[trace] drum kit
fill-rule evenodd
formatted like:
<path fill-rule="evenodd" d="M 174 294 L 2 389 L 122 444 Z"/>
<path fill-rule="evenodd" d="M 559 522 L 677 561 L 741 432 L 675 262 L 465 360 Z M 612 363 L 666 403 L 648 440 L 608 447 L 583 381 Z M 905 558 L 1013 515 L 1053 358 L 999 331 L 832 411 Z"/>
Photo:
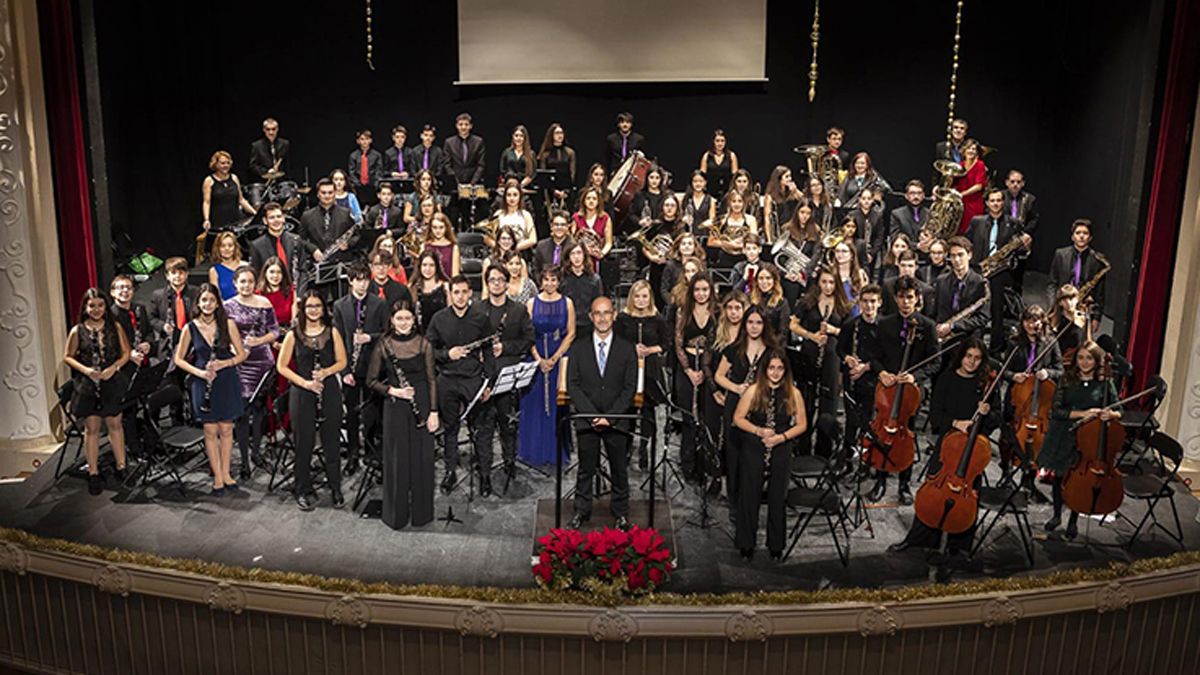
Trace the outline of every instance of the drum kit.
<path fill-rule="evenodd" d="M 300 185 L 294 181 L 280 181 L 284 174 L 276 168 L 262 174 L 265 182 L 245 184 L 242 188 L 243 195 L 256 212 L 224 229 L 234 233 L 243 249 L 247 248 L 250 241 L 262 235 L 266 230 L 262 208 L 269 203 L 278 203 L 283 207 L 285 218 L 285 231 L 298 231 L 300 227 L 299 217 L 304 201 L 311 192 L 310 185 Z M 201 232 L 196 240 L 196 263 L 200 263 L 206 253 L 208 232 Z"/>

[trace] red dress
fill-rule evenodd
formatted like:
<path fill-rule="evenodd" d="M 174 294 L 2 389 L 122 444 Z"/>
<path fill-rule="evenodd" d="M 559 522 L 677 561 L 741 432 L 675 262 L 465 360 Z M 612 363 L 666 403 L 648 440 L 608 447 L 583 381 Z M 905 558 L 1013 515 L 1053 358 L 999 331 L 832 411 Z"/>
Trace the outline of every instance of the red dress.
<path fill-rule="evenodd" d="M 605 232 L 609 224 L 609 218 L 607 213 L 602 211 L 595 219 L 590 227 L 584 216 L 578 212 L 572 215 L 573 220 L 576 232 L 589 229 L 597 235 L 602 248 L 605 238 Z M 598 265 L 599 259 L 592 259 L 589 253 L 589 272 L 595 272 Z"/>
<path fill-rule="evenodd" d="M 408 279 L 407 274 L 404 268 L 402 266 L 398 267 L 390 268 L 388 273 L 390 278 L 398 283 L 407 286 L 408 284 Z"/>
<path fill-rule="evenodd" d="M 289 288 L 286 294 L 280 290 L 258 293 L 270 301 L 275 312 L 279 325 L 282 329 L 287 330 L 291 329 L 293 307 L 295 296 L 294 288 Z M 286 390 L 288 382 L 283 376 L 277 373 L 275 389 L 267 397 L 268 410 L 274 410 L 276 398 Z M 289 421 L 286 410 L 281 419 L 276 419 L 273 414 L 268 416 L 272 423 L 268 425 L 267 432 L 273 435 L 277 429 L 286 428 Z M 277 360 L 279 347 L 282 343 L 282 332 L 280 339 L 274 344 L 272 349 Z"/>
<path fill-rule="evenodd" d="M 980 190 L 963 198 L 963 216 L 958 231 L 958 235 L 965 235 L 972 217 L 984 214 L 984 189 Z M 982 159 L 977 159 L 974 165 L 967 169 L 966 174 L 958 179 L 953 187 L 961 193 L 975 185 L 985 185 L 987 178 L 987 168 Z"/>

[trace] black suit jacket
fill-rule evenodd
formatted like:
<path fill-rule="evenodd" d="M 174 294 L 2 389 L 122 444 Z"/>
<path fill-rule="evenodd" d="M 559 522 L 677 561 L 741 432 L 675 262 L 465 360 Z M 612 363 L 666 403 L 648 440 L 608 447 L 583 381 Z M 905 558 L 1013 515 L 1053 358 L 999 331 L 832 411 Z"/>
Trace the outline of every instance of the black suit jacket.
<path fill-rule="evenodd" d="M 572 344 L 568 363 L 567 386 L 574 413 L 594 413 L 598 418 L 610 414 L 624 414 L 630 412 L 636 390 L 638 374 L 636 352 L 632 344 L 613 333 L 612 341 L 603 375 L 599 372 L 592 334 Z M 574 422 L 578 431 L 592 429 L 589 419 L 579 419 Z M 615 428 L 628 429 L 630 426 L 627 421 L 612 421 Z"/>
<path fill-rule="evenodd" d="M 959 280 L 951 270 L 939 276 L 934 285 L 934 308 L 930 314 L 937 323 L 944 323 L 952 316 L 982 298 L 988 290 L 988 281 L 974 270 L 969 270 L 963 279 L 964 288 L 959 297 L 959 310 L 953 308 L 953 296 Z M 982 329 L 990 325 L 990 303 L 984 302 L 980 307 L 967 316 L 956 322 L 951 328 L 956 332 L 971 332 Z"/>
<path fill-rule="evenodd" d="M 451 136 L 445 140 L 443 150 L 445 154 L 447 165 L 447 174 L 451 175 L 461 184 L 481 184 L 485 175 L 486 153 L 485 141 L 479 136 L 472 134 L 464 141 L 459 135 Z M 467 146 L 466 160 L 463 159 L 463 143 Z"/>
<path fill-rule="evenodd" d="M 469 311 L 481 313 L 486 317 L 493 333 L 500 332 L 501 355 L 496 358 L 496 365 L 498 369 L 518 363 L 528 356 L 535 340 L 532 322 L 524 304 L 508 299 L 503 306 L 493 306 L 489 299 L 485 298 L 472 304 Z"/>
<path fill-rule="evenodd" d="M 330 224 L 327 228 L 324 224 L 323 209 L 319 206 L 311 207 L 301 215 L 301 234 L 319 249 L 324 250 L 354 224 L 349 209 L 335 204 L 330 208 Z"/>
<path fill-rule="evenodd" d="M 880 317 L 877 323 L 874 339 L 860 347 L 860 358 L 865 357 L 871 364 L 871 370 L 876 376 L 882 372 L 897 374 L 901 368 L 906 342 L 901 336 L 902 318 L 898 313 Z M 910 368 L 937 352 L 936 326 L 932 320 L 922 314 L 914 312 L 909 318 L 911 322 L 915 322 L 915 333 L 907 364 Z M 934 359 L 912 373 L 919 379 L 930 379 L 940 366 L 939 359 Z M 865 346 L 867 353 L 861 354 Z"/>
<path fill-rule="evenodd" d="M 396 301 L 403 299 L 407 299 L 410 303 L 414 303 L 414 299 L 412 291 L 409 287 L 394 280 L 389 277 L 383 286 L 382 301 L 386 312 L 390 321 L 390 311 Z M 368 294 L 378 298 L 380 295 L 380 284 L 372 280 L 368 288 Z"/>
<path fill-rule="evenodd" d="M 890 213 L 890 232 L 892 236 L 900 232 L 906 234 L 914 245 L 918 242 L 921 227 L 926 223 L 929 213 L 928 207 L 922 206 L 918 207 L 917 212 L 918 217 L 914 219 L 914 208 L 907 204 L 894 209 Z"/>
<path fill-rule="evenodd" d="M 416 171 L 411 162 L 411 153 L 410 148 L 406 147 L 398 149 L 393 145 L 387 148 L 383 154 L 383 158 L 382 175 L 385 180 L 394 178 L 393 174 L 399 172 L 398 155 L 402 155 L 403 159 L 404 171 L 410 179 L 415 175 Z"/>
<path fill-rule="evenodd" d="M 375 187 L 384 176 L 383 157 L 376 149 L 372 148 L 367 151 L 368 180 L 367 185 Z M 351 186 L 357 186 L 361 185 L 360 179 L 362 150 L 357 148 L 349 154 L 347 167 L 348 171 L 347 177 Z"/>
<path fill-rule="evenodd" d="M 171 339 L 167 339 L 164 327 L 167 321 L 174 321 L 175 301 L 175 294 L 169 286 L 165 286 L 152 292 L 149 312 L 149 320 L 159 341 L 162 355 L 168 358 L 175 345 L 179 334 L 178 330 L 173 331 Z M 190 317 L 193 301 L 198 291 L 198 286 L 187 284 L 182 290 L 185 313 Z"/>
<path fill-rule="evenodd" d="M 315 245 L 302 239 L 299 235 L 292 232 L 284 232 L 281 237 L 289 273 L 294 280 L 298 269 L 307 264 L 307 260 L 316 249 Z M 256 273 L 260 272 L 268 259 L 277 256 L 274 240 L 268 233 L 250 241 L 250 264 Z"/>
<path fill-rule="evenodd" d="M 383 233 L 382 215 L 384 210 L 381 204 L 376 204 L 367 209 L 364 214 L 364 234 L 359 243 L 364 252 L 369 251 L 377 237 Z M 398 204 L 399 200 L 393 200 L 392 206 L 387 208 L 387 230 L 393 232 L 406 230 L 403 219 L 403 207 Z"/>
<path fill-rule="evenodd" d="M 1036 231 L 1039 219 L 1039 215 L 1036 202 L 1036 196 L 1022 190 L 1016 198 L 1017 204 L 1017 214 L 1015 219 L 1020 226 L 1022 232 L 1032 234 Z M 1012 204 L 1014 199 L 1010 191 L 1004 190 L 1004 212 L 1012 218 Z"/>
<path fill-rule="evenodd" d="M 1075 282 L 1074 273 L 1075 250 L 1073 246 L 1067 246 L 1055 250 L 1050 269 L 1050 285 L 1047 292 L 1052 299 L 1061 285 Z M 1083 252 L 1079 285 L 1085 284 L 1104 266 L 1097 257 L 1097 252 L 1090 247 Z M 1093 318 L 1099 318 L 1104 305 L 1105 280 L 1101 279 L 1091 294 L 1094 301 L 1091 314 Z"/>
<path fill-rule="evenodd" d="M 936 144 L 935 149 L 935 159 L 945 159 L 958 162 L 961 162 L 961 150 L 959 157 L 955 157 L 954 151 L 955 147 L 951 142 L 941 141 Z"/>
<path fill-rule="evenodd" d="M 264 181 L 263 174 L 270 170 L 277 159 L 281 159 L 279 168 L 286 174 L 288 170 L 288 155 L 290 148 L 290 141 L 277 137 L 274 143 L 276 153 L 272 156 L 271 145 L 264 136 L 253 142 L 251 146 L 249 162 L 254 182 Z"/>
<path fill-rule="evenodd" d="M 531 272 L 531 278 L 540 289 L 541 270 L 553 265 L 553 260 L 555 245 L 551 237 L 538 241 L 534 248 L 533 268 Z M 565 256 L 568 249 L 573 243 L 572 237 L 568 235 L 560 245 L 560 256 L 559 265 L 567 263 Z"/>
<path fill-rule="evenodd" d="M 447 159 L 443 148 L 433 144 L 428 150 L 428 169 L 437 177 L 445 176 L 448 172 Z M 426 150 L 423 144 L 419 144 L 408 149 L 409 155 L 405 162 L 411 162 L 413 168 L 410 171 L 410 175 L 414 177 L 418 172 L 424 168 Z"/>
<path fill-rule="evenodd" d="M 628 137 L 628 142 L 625 147 L 626 151 L 626 157 L 622 158 L 622 138 L 620 132 L 613 132 L 606 137 L 606 146 L 607 168 L 610 177 L 634 150 L 643 149 L 644 136 L 632 130 Z"/>
<path fill-rule="evenodd" d="M 967 233 L 973 245 L 972 264 L 976 266 L 983 260 L 989 256 L 989 245 L 992 220 L 990 216 L 985 213 L 971 219 Z M 1019 224 L 1009 218 L 1007 214 L 1001 213 L 996 240 L 997 249 L 1001 248 L 1015 237 L 1021 233 Z"/>
<path fill-rule="evenodd" d="M 882 281 L 882 305 L 880 311 L 880 316 L 898 313 L 898 308 L 894 296 L 898 275 Z M 917 280 L 919 304 L 918 311 L 928 317 L 932 311 L 935 303 L 933 286 L 918 278 Z"/>
<path fill-rule="evenodd" d="M 332 310 L 334 325 L 339 329 L 347 357 L 354 368 L 348 365 L 347 372 L 352 374 L 360 385 L 365 381 L 370 355 L 379 337 L 385 332 L 388 322 L 388 315 L 383 301 L 369 293 L 363 298 L 363 318 L 362 329 L 372 340 L 362 345 L 356 364 L 352 356 L 354 352 L 353 337 L 359 325 L 356 310 L 356 300 L 351 293 L 339 299 L 333 304 Z"/>

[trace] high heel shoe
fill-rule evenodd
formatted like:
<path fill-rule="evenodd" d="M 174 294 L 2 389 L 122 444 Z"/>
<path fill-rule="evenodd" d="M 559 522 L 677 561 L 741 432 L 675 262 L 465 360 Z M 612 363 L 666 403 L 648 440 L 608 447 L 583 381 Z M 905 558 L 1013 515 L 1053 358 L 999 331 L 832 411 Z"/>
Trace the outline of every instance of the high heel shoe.
<path fill-rule="evenodd" d="M 1061 517 L 1055 514 L 1050 520 L 1045 523 L 1044 528 L 1046 532 L 1051 532 L 1058 528 L 1061 524 Z"/>

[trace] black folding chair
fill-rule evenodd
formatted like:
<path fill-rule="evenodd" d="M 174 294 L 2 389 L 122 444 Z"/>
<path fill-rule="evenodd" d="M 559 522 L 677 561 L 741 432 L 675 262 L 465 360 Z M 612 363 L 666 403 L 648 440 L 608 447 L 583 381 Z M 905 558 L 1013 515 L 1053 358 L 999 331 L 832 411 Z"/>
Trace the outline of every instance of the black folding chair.
<path fill-rule="evenodd" d="M 77 464 L 82 453 L 84 443 L 82 423 L 74 415 L 71 409 L 71 402 L 74 396 L 76 385 L 74 379 L 69 378 L 57 390 L 58 401 L 57 405 L 62 415 L 64 436 L 64 441 L 57 460 L 54 475 L 56 481 L 60 478 L 63 472 L 63 463 L 64 459 L 73 438 L 78 441 L 72 461 L 68 468 L 73 467 Z"/>
<path fill-rule="evenodd" d="M 839 559 L 843 566 L 848 566 L 850 551 L 850 533 L 847 527 L 848 510 L 839 489 L 839 479 L 841 467 L 831 462 L 811 486 L 800 482 L 789 491 L 787 497 L 787 507 L 796 513 L 796 520 L 789 535 L 790 543 L 783 557 L 788 558 L 815 517 L 820 514 L 824 519 Z"/>
<path fill-rule="evenodd" d="M 996 486 L 983 486 L 978 491 L 978 506 L 984 527 L 975 538 L 975 542 L 968 556 L 973 557 L 983 548 L 989 534 L 1004 516 L 1012 516 L 1024 552 L 1030 566 L 1034 566 L 1034 553 L 1032 539 L 1032 529 L 1028 520 L 1028 497 L 1017 484 L 1010 481 Z"/>
<path fill-rule="evenodd" d="M 139 468 L 142 475 L 142 485 L 147 486 L 169 477 L 181 494 L 186 493 L 182 478 L 195 467 L 188 467 L 196 457 L 204 452 L 204 434 L 201 428 L 188 425 L 178 425 L 164 429 L 159 425 L 163 409 L 178 404 L 182 401 L 182 393 L 174 384 L 168 384 L 145 399 L 143 410 L 145 429 L 143 441 L 145 461 Z M 180 467 L 185 468 L 181 474 Z"/>
<path fill-rule="evenodd" d="M 1167 391 L 1167 384 L 1161 376 L 1155 376 L 1148 380 L 1148 386 L 1155 387 L 1155 391 L 1146 401 L 1143 407 L 1123 410 L 1120 422 L 1126 433 L 1126 441 L 1118 456 L 1116 464 L 1125 472 L 1137 471 L 1137 465 L 1144 455 L 1136 451 L 1136 443 L 1141 440 L 1143 449 L 1148 449 L 1148 441 L 1160 426 L 1154 415 L 1165 398 Z"/>
<path fill-rule="evenodd" d="M 1124 547 L 1131 549 L 1149 522 L 1152 527 L 1162 531 L 1183 548 L 1183 533 L 1175 500 L 1177 475 L 1183 460 L 1183 449 L 1178 441 L 1164 433 L 1156 431 L 1148 439 L 1146 448 L 1153 451 L 1152 460 L 1157 463 L 1157 471 L 1123 476 L 1124 493 L 1127 499 L 1142 503 L 1146 510 L 1137 524 L 1120 510 L 1116 512 L 1117 517 L 1133 525 L 1135 529 Z M 1170 505 L 1174 531 L 1161 523 L 1155 508 L 1164 498 Z"/>

